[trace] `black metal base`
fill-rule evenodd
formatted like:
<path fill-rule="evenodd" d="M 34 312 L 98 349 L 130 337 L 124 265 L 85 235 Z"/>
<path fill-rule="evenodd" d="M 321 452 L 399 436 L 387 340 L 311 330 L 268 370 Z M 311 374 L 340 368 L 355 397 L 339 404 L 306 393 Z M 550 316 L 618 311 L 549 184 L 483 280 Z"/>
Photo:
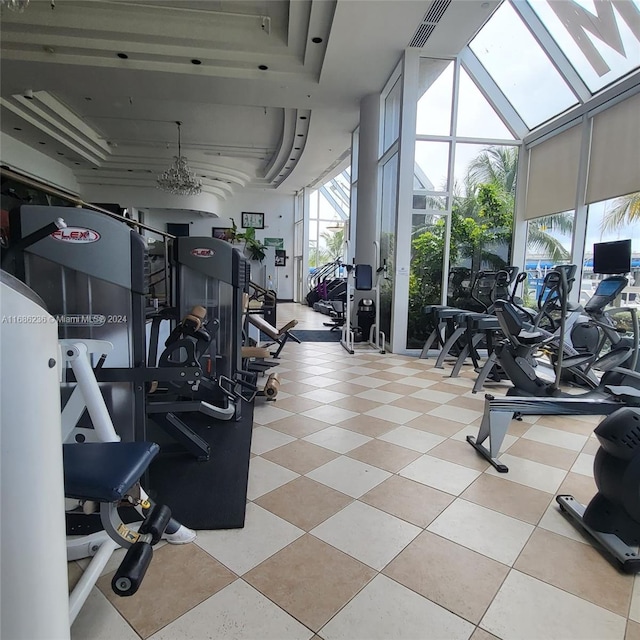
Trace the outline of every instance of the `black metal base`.
<path fill-rule="evenodd" d="M 586 507 L 579 503 L 570 495 L 557 495 L 556 500 L 560 507 L 561 511 L 565 513 L 583 529 L 591 535 L 619 564 L 622 571 L 628 574 L 640 573 L 640 557 L 634 550 L 634 549 L 625 543 L 617 536 L 613 534 L 600 532 L 593 529 L 585 523 L 583 518 Z"/>
<path fill-rule="evenodd" d="M 476 442 L 475 436 L 467 436 L 466 438 L 467 442 L 473 446 L 475 450 L 493 466 L 498 472 L 503 473 L 507 473 L 509 470 L 507 466 L 500 462 L 495 458 L 491 457 L 491 455 L 488 449 L 482 445 Z"/>

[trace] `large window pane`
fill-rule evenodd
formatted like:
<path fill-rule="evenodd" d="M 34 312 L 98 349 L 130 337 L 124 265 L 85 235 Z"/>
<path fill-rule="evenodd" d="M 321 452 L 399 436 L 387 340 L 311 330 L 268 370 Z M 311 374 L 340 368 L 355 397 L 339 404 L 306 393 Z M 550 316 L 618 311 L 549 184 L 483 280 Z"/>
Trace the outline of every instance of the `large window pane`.
<path fill-rule="evenodd" d="M 466 71 L 461 67 L 459 79 L 459 94 L 457 124 L 457 137 L 491 138 L 511 140 L 513 136 Z"/>
<path fill-rule="evenodd" d="M 636 68 L 640 65 L 640 0 L 624 0 L 617 2 L 606 0 L 565 0 L 561 1 L 539 0 L 527 0 L 591 91 L 595 92 Z"/>
<path fill-rule="evenodd" d="M 583 279 L 581 289 L 581 301 L 586 302 L 592 295 L 598 283 L 605 276 L 593 274 L 593 247 L 595 243 L 627 239 L 632 239 L 632 271 L 629 277 L 629 285 L 622 293 L 622 302 L 629 304 L 640 305 L 640 227 L 638 213 L 640 209 L 640 192 L 626 196 L 592 204 L 588 208 L 588 219 L 584 261 Z"/>
<path fill-rule="evenodd" d="M 539 295 L 544 277 L 553 266 L 560 264 L 568 264 L 571 258 L 573 223 L 574 225 L 574 212 L 571 211 L 537 218 L 527 221 L 527 233 L 526 256 L 525 260 L 528 277 L 524 284 L 522 296 L 528 307 L 535 308 L 538 295 Z"/>
<path fill-rule="evenodd" d="M 441 290 L 446 224 L 446 218 L 437 211 L 428 211 L 423 214 L 413 213 L 411 252 L 411 265 L 409 285 L 408 323 L 406 347 L 410 349 L 422 347 L 431 329 L 427 324 L 424 312 L 424 307 L 429 304 L 439 304 L 441 300 Z"/>
<path fill-rule="evenodd" d="M 421 135 L 450 135 L 451 129 L 454 63 L 451 61 L 424 58 L 420 59 L 419 77 L 419 98 L 417 106 L 416 134 Z"/>
<path fill-rule="evenodd" d="M 380 236 L 380 243 L 381 263 L 386 261 L 388 272 L 388 278 L 382 281 L 380 292 L 380 329 L 385 333 L 386 339 L 390 340 L 394 272 L 395 260 L 395 232 L 397 203 L 398 155 L 394 154 L 391 159 L 387 161 L 382 170 L 382 190 Z"/>
<path fill-rule="evenodd" d="M 450 147 L 449 142 L 439 142 L 417 141 L 415 147 L 415 158 L 414 189 L 419 189 L 433 191 L 447 191 L 448 187 L 448 170 Z"/>
<path fill-rule="evenodd" d="M 399 78 L 385 99 L 384 108 L 384 118 L 383 145 L 382 154 L 398 139 L 399 135 L 401 104 L 401 86 L 402 88 L 401 78 Z"/>
<path fill-rule="evenodd" d="M 535 39 L 508 2 L 504 2 L 470 44 L 471 48 L 528 126 L 532 128 L 560 113 L 578 102 L 576 98 Z"/>

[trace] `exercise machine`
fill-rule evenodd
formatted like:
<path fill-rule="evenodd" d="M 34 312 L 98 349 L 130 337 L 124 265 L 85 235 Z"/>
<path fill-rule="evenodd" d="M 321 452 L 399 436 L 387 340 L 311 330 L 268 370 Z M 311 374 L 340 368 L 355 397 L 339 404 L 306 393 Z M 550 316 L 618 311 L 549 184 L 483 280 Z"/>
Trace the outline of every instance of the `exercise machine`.
<path fill-rule="evenodd" d="M 640 557 L 636 550 L 640 541 L 640 409 L 623 408 L 610 415 L 595 428 L 595 434 L 600 444 L 594 463 L 594 476 L 598 492 L 585 508 L 570 495 L 558 495 L 556 499 L 562 511 L 591 536 L 618 564 L 625 573 L 640 573 Z"/>

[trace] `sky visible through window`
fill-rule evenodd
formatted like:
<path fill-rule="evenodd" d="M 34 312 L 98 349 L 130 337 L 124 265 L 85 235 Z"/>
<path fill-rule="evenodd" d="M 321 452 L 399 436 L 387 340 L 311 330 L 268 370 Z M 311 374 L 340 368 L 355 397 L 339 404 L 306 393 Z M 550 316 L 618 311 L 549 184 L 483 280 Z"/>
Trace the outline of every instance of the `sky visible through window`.
<path fill-rule="evenodd" d="M 608 2 L 589 0 L 562 0 L 562 2 L 545 0 L 527 0 L 561 49 L 592 92 L 599 90 L 640 65 L 640 0 L 623 0 L 616 2 Z"/>
<path fill-rule="evenodd" d="M 555 68 L 551 61 L 509 3 L 505 2 L 498 9 L 470 44 L 472 50 L 530 129 L 535 127 L 578 103 L 577 98 Z"/>

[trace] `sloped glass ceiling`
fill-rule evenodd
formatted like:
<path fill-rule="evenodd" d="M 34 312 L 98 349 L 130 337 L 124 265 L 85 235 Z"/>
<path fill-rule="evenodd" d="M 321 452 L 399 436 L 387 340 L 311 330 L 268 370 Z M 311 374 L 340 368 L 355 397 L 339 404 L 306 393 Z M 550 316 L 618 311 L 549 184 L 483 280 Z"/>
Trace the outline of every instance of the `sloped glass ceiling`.
<path fill-rule="evenodd" d="M 430 135 L 447 136 L 451 134 L 451 118 L 454 72 L 454 61 L 425 58 L 421 58 L 419 70 L 419 91 L 421 95 L 417 104 L 416 135 Z"/>
<path fill-rule="evenodd" d="M 470 43 L 470 47 L 487 71 L 530 129 L 537 126 L 578 103 L 575 95 L 509 2 L 504 2 Z M 559 0 L 565 2 L 571 0 Z"/>
<path fill-rule="evenodd" d="M 592 93 L 599 90 L 640 66 L 640 0 L 527 0 L 544 25 Z"/>
<path fill-rule="evenodd" d="M 513 136 L 485 97 L 478 88 L 464 68 L 460 68 L 459 93 L 457 124 L 457 137 L 491 138 L 509 140 L 514 140 Z"/>

